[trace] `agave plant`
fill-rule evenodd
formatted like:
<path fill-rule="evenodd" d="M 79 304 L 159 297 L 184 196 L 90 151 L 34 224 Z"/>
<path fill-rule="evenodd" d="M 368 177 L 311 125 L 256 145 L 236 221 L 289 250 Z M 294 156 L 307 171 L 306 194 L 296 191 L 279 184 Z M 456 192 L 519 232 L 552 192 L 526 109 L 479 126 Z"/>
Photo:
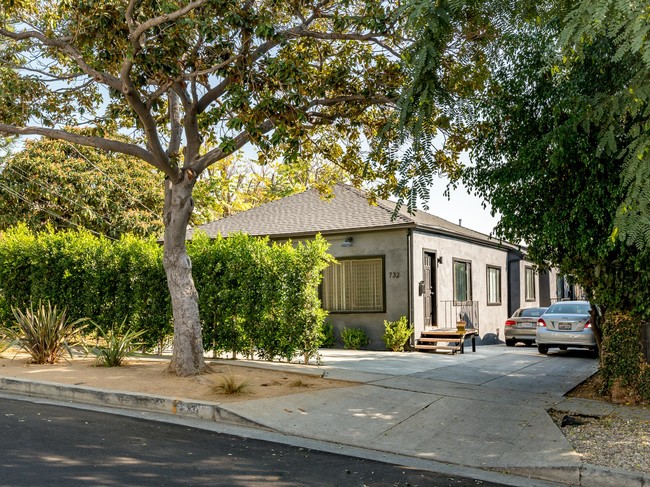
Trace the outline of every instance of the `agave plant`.
<path fill-rule="evenodd" d="M 10 345 L 23 350 L 31 356 L 33 363 L 42 364 L 52 364 L 59 360 L 66 353 L 72 358 L 71 347 L 81 344 L 81 333 L 88 324 L 82 325 L 89 318 L 82 318 L 71 322 L 67 316 L 66 308 L 60 310 L 49 302 L 45 305 L 40 302 L 35 311 L 33 305 L 24 311 L 11 307 L 15 320 L 15 327 L 3 327 L 0 331 L 0 335 L 5 335 Z"/>
<path fill-rule="evenodd" d="M 121 366 L 125 358 L 133 354 L 136 349 L 143 345 L 137 341 L 147 330 L 137 330 L 132 327 L 126 328 L 126 317 L 120 326 L 116 327 L 112 327 L 107 331 L 96 325 L 97 334 L 99 339 L 98 344 L 92 347 L 84 346 L 87 353 L 95 355 L 96 359 L 96 365 L 111 367 Z"/>

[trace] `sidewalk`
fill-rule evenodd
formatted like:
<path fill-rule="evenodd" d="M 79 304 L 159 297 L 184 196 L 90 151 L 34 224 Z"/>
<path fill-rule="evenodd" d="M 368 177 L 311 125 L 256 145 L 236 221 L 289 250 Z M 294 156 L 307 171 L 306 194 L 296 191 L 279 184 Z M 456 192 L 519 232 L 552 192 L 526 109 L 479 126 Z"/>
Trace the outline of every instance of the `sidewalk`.
<path fill-rule="evenodd" d="M 650 486 L 650 475 L 614 470 L 584 464 L 545 411 L 550 407 L 571 413 L 598 414 L 637 414 L 650 421 L 650 412 L 623 408 L 599 402 L 564 398 L 564 394 L 595 372 L 598 363 L 591 358 L 542 356 L 529 349 L 483 346 L 474 353 L 455 355 L 334 350 L 322 350 L 321 366 L 311 367 L 295 364 L 255 362 L 246 364 L 322 374 L 329 378 L 359 382 L 357 387 L 306 392 L 289 396 L 224 404 L 192 402 L 181 400 L 19 380 L 0 379 L 0 390 L 82 403 L 97 404 L 173 414 L 180 417 L 228 422 L 278 433 L 284 438 L 305 439 L 339 447 L 338 453 L 361 455 L 365 452 L 397 456 L 440 467 L 446 465 L 459 475 L 459 469 L 511 473 L 511 485 L 543 485 L 525 479 L 531 477 L 557 483 L 588 486 Z"/>

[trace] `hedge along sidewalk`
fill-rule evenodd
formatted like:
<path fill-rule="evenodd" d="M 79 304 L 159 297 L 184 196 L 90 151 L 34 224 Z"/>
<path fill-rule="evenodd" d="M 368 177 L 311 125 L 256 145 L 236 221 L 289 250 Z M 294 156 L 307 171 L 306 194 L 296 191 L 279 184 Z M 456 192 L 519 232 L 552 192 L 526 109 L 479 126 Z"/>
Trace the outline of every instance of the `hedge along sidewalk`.
<path fill-rule="evenodd" d="M 321 309 L 318 293 L 322 270 L 334 260 L 327 252 L 329 245 L 320 235 L 311 241 L 294 245 L 290 242 L 279 244 L 241 234 L 213 240 L 199 233 L 188 245 L 188 252 L 193 262 L 193 273 L 199 296 L 205 349 L 220 352 L 255 354 L 259 358 L 270 360 L 278 358 L 289 359 L 301 354 L 315 354 L 320 342 L 326 313 Z M 89 317 L 105 330 L 125 320 L 136 330 L 145 330 L 142 340 L 147 348 L 162 347 L 168 342 L 173 330 L 170 298 L 162 262 L 162 249 L 155 240 L 126 236 L 117 241 L 111 241 L 82 230 L 55 232 L 51 229 L 35 234 L 21 225 L 0 235 L 0 321 L 11 322 L 11 307 L 26 308 L 33 302 L 51 302 L 67 309 L 71 318 Z"/>

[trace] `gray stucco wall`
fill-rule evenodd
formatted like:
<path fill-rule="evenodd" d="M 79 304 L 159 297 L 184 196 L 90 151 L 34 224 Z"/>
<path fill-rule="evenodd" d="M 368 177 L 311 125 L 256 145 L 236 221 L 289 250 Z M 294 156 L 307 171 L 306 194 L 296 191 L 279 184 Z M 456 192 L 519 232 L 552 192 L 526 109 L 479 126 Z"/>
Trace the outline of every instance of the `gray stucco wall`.
<path fill-rule="evenodd" d="M 417 294 L 418 283 L 423 279 L 423 256 L 425 251 L 435 252 L 437 258 L 442 258 L 442 262 L 436 264 L 436 279 L 437 321 L 440 326 L 448 326 L 456 321 L 456 316 L 445 316 L 457 308 L 449 308 L 449 302 L 453 302 L 453 263 L 455 259 L 471 263 L 472 301 L 478 301 L 478 313 L 479 331 L 481 338 L 488 334 L 499 335 L 503 340 L 503 325 L 507 317 L 507 261 L 508 253 L 505 249 L 483 246 L 455 238 L 416 231 L 413 237 L 413 266 L 414 272 L 412 284 L 415 290 L 413 320 L 417 337 L 424 328 L 424 299 Z M 487 305 L 487 266 L 491 266 L 501 269 L 501 303 L 496 305 Z"/>
<path fill-rule="evenodd" d="M 408 280 L 407 233 L 405 229 L 377 232 L 351 233 L 345 235 L 325 236 L 331 245 L 329 252 L 336 258 L 347 258 L 375 256 L 384 258 L 385 306 L 385 313 L 370 313 L 366 312 L 352 313 L 331 312 L 328 319 L 333 324 L 338 337 L 343 327 L 354 328 L 363 328 L 369 336 L 371 341 L 368 348 L 379 350 L 385 349 L 382 337 L 384 333 L 384 320 L 393 321 L 408 313 Z M 352 246 L 346 247 L 342 245 L 348 236 L 353 237 Z"/>

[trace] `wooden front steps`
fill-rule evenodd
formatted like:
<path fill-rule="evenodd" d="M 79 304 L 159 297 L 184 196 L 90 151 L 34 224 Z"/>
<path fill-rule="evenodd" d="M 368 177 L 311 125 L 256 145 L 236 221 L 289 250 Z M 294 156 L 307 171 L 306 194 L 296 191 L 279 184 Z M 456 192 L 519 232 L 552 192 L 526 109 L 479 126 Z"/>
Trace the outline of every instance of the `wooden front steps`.
<path fill-rule="evenodd" d="M 444 352 L 451 352 L 452 355 L 457 352 L 464 353 L 464 341 L 467 337 L 472 339 L 472 351 L 476 352 L 475 343 L 475 339 L 478 334 L 478 330 L 474 329 L 467 329 L 460 331 L 455 328 L 437 328 L 439 329 L 426 330 L 422 332 L 420 338 L 416 339 L 415 350 L 423 351 Z"/>

